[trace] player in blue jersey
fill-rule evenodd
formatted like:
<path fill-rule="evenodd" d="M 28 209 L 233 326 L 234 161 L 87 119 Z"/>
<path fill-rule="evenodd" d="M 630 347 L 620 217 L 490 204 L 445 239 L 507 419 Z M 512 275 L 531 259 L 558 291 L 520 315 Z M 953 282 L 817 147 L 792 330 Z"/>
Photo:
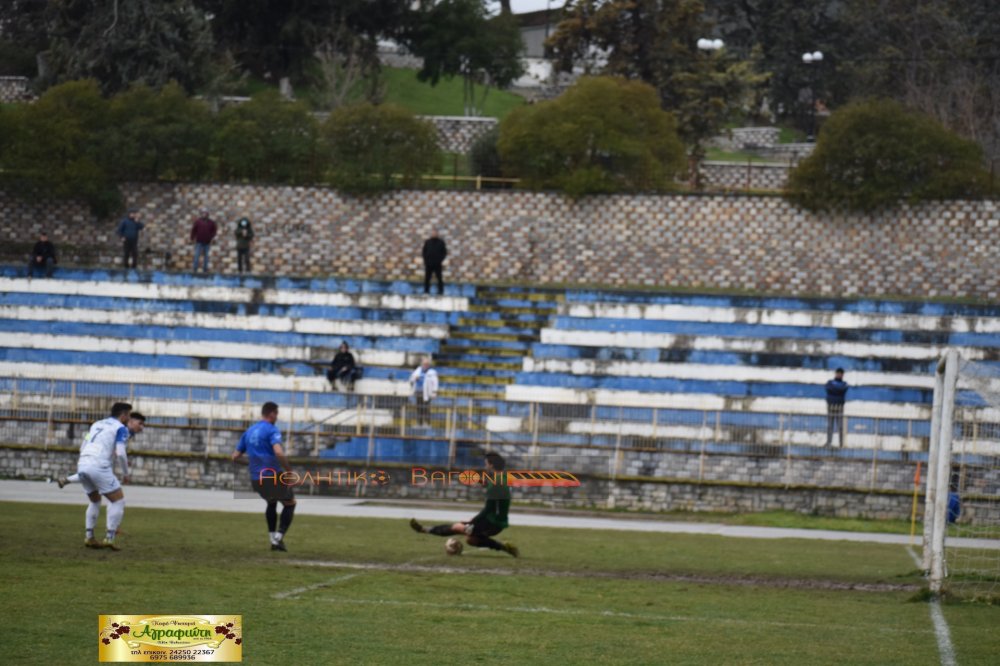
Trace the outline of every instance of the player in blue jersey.
<path fill-rule="evenodd" d="M 119 459 L 124 479 L 128 479 L 128 469 L 125 445 L 130 436 L 127 426 L 131 412 L 131 405 L 127 403 L 115 403 L 111 410 L 111 416 L 93 424 L 81 447 L 77 470 L 79 480 L 90 500 L 85 516 L 85 546 L 93 548 L 109 548 L 116 551 L 121 549 L 115 542 L 116 533 L 124 515 L 125 505 L 123 489 L 112 471 L 115 457 Z M 94 533 L 101 506 L 101 495 L 109 500 L 106 518 L 106 535 L 103 543 L 96 540 Z"/>
<path fill-rule="evenodd" d="M 280 430 L 274 425 L 278 415 L 278 405 L 272 402 L 266 402 L 261 409 L 262 420 L 250 427 L 242 436 L 232 456 L 234 462 L 248 464 L 251 486 L 267 503 L 265 513 L 272 550 L 287 551 L 283 539 L 292 521 L 296 503 L 292 486 L 282 483 L 279 477 L 283 472 L 292 470 L 283 448 Z M 283 507 L 279 523 L 276 506 L 279 501 Z"/>

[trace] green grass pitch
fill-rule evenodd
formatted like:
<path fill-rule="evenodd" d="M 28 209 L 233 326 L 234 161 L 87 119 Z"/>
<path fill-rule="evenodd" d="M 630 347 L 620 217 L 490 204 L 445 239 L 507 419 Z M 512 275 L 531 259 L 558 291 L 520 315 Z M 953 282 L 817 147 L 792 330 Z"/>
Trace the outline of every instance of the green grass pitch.
<path fill-rule="evenodd" d="M 403 521 L 298 516 L 288 535 L 289 554 L 269 551 L 263 515 L 127 509 L 121 553 L 83 548 L 83 501 L 79 507 L 4 503 L 0 559 L 4 580 L 3 660 L 10 664 L 90 663 L 96 661 L 96 626 L 98 613 L 243 614 L 245 664 L 402 664 L 485 663 L 514 664 L 940 664 L 927 603 L 914 600 L 923 584 L 906 549 L 897 545 L 512 527 L 502 535 L 520 545 L 522 558 L 469 548 L 459 557 L 446 556 L 443 539 L 412 533 Z M 1000 648 L 1000 606 L 957 604 L 944 606 L 959 664 L 996 664 Z"/>

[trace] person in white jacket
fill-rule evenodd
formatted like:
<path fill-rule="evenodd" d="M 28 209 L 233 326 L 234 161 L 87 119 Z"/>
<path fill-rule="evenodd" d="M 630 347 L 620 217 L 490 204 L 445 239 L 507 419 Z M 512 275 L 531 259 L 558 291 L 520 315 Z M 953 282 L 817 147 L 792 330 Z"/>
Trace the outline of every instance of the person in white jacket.
<path fill-rule="evenodd" d="M 430 357 L 424 357 L 420 366 L 415 369 L 409 380 L 417 408 L 417 419 L 420 424 L 430 425 L 430 404 L 437 394 L 438 388 L 438 373 L 433 369 Z"/>

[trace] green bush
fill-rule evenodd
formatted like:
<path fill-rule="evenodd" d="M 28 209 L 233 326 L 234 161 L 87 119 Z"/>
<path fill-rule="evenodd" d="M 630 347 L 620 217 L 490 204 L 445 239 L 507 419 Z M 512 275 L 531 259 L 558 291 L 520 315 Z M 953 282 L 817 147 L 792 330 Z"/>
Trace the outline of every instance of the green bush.
<path fill-rule="evenodd" d="M 3 112 L 4 149 L 0 157 L 0 183 L 7 191 L 31 197 L 77 198 L 87 202 L 95 214 L 106 217 L 121 204 L 121 196 L 109 167 L 111 160 L 105 149 L 110 122 L 109 104 L 101 95 L 96 81 L 86 80 L 66 83 L 50 88 L 35 104 L 16 106 Z"/>
<path fill-rule="evenodd" d="M 406 187 L 416 185 L 421 175 L 437 171 L 441 163 L 441 154 L 437 144 L 435 127 L 403 108 L 390 104 L 378 105 L 358 104 L 339 108 L 332 113 L 322 128 L 323 140 L 333 160 L 332 185 L 351 193 L 375 192 L 390 189 L 395 176 L 399 176 Z"/>
<path fill-rule="evenodd" d="M 497 145 L 500 136 L 498 124 L 478 137 L 471 146 L 469 153 L 469 160 L 472 175 L 493 178 L 498 178 L 503 176 L 501 159 Z M 488 183 L 483 186 L 496 185 L 493 183 Z"/>
<path fill-rule="evenodd" d="M 824 125 L 813 153 L 790 173 L 787 197 L 794 202 L 811 210 L 843 209 L 870 211 L 908 201 L 949 199 L 981 196 L 987 192 L 989 177 L 983 167 L 981 150 L 978 145 L 951 132 L 930 117 L 909 111 L 897 102 L 886 100 L 874 100 L 849 105 L 835 112 Z"/>
<path fill-rule="evenodd" d="M 114 130 L 107 133 L 106 143 L 108 152 L 111 156 L 112 177 L 118 181 L 200 180 L 209 173 L 209 152 L 212 135 L 212 117 L 208 106 L 200 101 L 189 98 L 179 84 L 171 83 L 158 92 L 144 85 L 135 86 L 112 99 L 110 105 L 111 126 Z"/>
<path fill-rule="evenodd" d="M 286 101 L 276 91 L 268 90 L 253 96 L 248 103 L 223 109 L 217 120 L 218 128 L 212 143 L 212 151 L 217 164 L 217 175 L 224 180 L 300 184 L 317 182 L 324 166 L 318 148 L 318 124 L 304 103 Z"/>
<path fill-rule="evenodd" d="M 677 135 L 676 123 L 672 115 L 662 110 L 655 90 L 645 83 L 610 77 L 588 77 L 581 80 L 557 99 L 517 109 L 501 122 L 498 149 L 506 175 L 523 179 L 529 187 L 559 189 L 572 196 L 600 193 L 670 190 L 674 185 L 674 177 L 686 167 L 684 147 Z"/>

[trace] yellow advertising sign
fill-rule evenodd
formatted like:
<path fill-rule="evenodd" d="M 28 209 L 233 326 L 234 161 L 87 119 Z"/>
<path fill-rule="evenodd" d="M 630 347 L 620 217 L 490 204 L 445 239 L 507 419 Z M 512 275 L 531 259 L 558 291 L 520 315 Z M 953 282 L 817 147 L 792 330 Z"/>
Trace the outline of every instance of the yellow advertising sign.
<path fill-rule="evenodd" d="M 99 615 L 99 662 L 182 662 L 186 661 L 227 662 L 242 662 L 242 647 L 243 639 L 242 616 L 220 615 Z"/>

